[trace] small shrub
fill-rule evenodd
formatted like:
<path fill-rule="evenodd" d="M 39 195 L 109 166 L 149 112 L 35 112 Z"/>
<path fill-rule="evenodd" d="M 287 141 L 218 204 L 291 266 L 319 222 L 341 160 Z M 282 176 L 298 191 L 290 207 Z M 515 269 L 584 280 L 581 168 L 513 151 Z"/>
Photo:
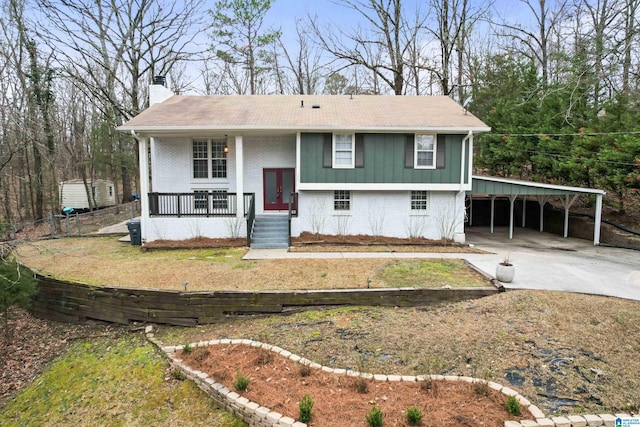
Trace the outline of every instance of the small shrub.
<path fill-rule="evenodd" d="M 477 381 L 473 383 L 473 387 L 474 393 L 477 396 L 489 396 L 490 392 L 490 389 L 488 383 L 483 381 Z"/>
<path fill-rule="evenodd" d="M 380 409 L 375 406 L 373 406 L 370 411 L 366 415 L 366 419 L 369 427 L 382 427 L 383 423 L 383 418 L 384 414 Z"/>
<path fill-rule="evenodd" d="M 173 369 L 172 371 L 171 369 L 171 376 L 175 379 L 179 381 L 183 381 L 187 378 L 186 377 L 183 372 L 177 369 Z"/>
<path fill-rule="evenodd" d="M 433 380 L 432 379 L 427 377 L 423 382 L 422 381 L 421 387 L 424 392 L 430 392 L 433 396 L 437 396 L 438 392 L 438 382 Z"/>
<path fill-rule="evenodd" d="M 364 378 L 362 376 L 355 379 L 354 386 L 355 388 L 358 393 L 364 394 L 368 392 L 368 381 Z"/>
<path fill-rule="evenodd" d="M 257 364 L 263 366 L 268 364 L 272 362 L 273 358 L 273 353 L 269 351 L 263 350 L 258 357 L 256 361 Z"/>
<path fill-rule="evenodd" d="M 192 345 L 188 343 L 183 346 L 183 352 L 184 354 L 188 354 L 192 352 L 193 350 Z"/>
<path fill-rule="evenodd" d="M 242 372 L 238 372 L 235 379 L 234 386 L 237 390 L 241 392 L 246 391 L 247 388 L 250 382 L 250 379 L 242 374 Z"/>
<path fill-rule="evenodd" d="M 299 403 L 300 421 L 303 423 L 308 423 L 311 419 L 313 415 L 312 410 L 314 403 L 312 398 L 307 393 Z"/>
<path fill-rule="evenodd" d="M 413 407 L 409 407 L 407 410 L 407 422 L 408 422 L 410 426 L 415 426 L 419 425 L 422 419 L 422 413 L 420 408 L 415 406 Z"/>
<path fill-rule="evenodd" d="M 520 404 L 514 396 L 509 396 L 505 404 L 505 407 L 508 413 L 513 416 L 519 416 L 521 412 L 520 408 Z"/>
<path fill-rule="evenodd" d="M 308 365 L 301 365 L 299 371 L 300 376 L 303 377 L 307 377 L 311 375 L 311 367 Z"/>
<path fill-rule="evenodd" d="M 193 357 L 196 361 L 201 362 L 205 360 L 210 355 L 210 351 L 208 349 L 204 348 L 198 348 L 194 352 Z"/>

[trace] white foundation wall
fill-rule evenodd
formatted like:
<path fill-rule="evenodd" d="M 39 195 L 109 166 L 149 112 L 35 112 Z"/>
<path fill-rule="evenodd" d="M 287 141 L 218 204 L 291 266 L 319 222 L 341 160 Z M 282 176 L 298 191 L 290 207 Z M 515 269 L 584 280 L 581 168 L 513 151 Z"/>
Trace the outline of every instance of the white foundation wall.
<path fill-rule="evenodd" d="M 298 216 L 292 222 L 292 235 L 297 236 L 304 232 L 334 235 L 377 235 L 391 237 L 406 238 L 420 236 L 429 239 L 440 240 L 443 236 L 463 244 L 465 240 L 464 230 L 465 198 L 464 192 L 429 192 L 429 205 L 426 212 L 411 211 L 411 191 L 387 191 L 383 192 L 367 191 L 351 191 L 351 211 L 334 211 L 334 191 L 329 191 L 299 191 Z"/>
<path fill-rule="evenodd" d="M 295 135 L 286 135 L 282 136 L 246 136 L 243 138 L 244 154 L 244 193 L 255 193 L 256 210 L 256 214 L 262 214 L 264 210 L 263 177 L 263 168 L 295 168 L 296 164 L 296 142 Z"/>
<path fill-rule="evenodd" d="M 143 242 L 146 243 L 158 240 L 187 240 L 201 237 L 208 238 L 228 238 L 234 235 L 241 238 L 246 238 L 246 220 L 243 218 L 229 217 L 219 218 L 161 218 L 146 218 L 143 233 Z"/>
<path fill-rule="evenodd" d="M 236 187 L 235 176 L 235 142 L 233 138 L 227 138 L 227 144 L 229 151 L 227 155 L 227 178 L 213 179 L 194 179 L 192 168 L 193 157 L 192 150 L 192 138 L 156 138 L 152 145 L 151 157 L 152 171 L 152 191 L 163 193 L 187 193 L 196 190 L 219 189 L 234 193 Z"/>

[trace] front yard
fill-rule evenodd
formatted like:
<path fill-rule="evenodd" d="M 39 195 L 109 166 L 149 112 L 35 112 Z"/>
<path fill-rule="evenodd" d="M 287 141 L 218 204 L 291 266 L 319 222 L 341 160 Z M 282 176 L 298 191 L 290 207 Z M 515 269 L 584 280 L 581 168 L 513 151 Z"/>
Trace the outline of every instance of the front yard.
<path fill-rule="evenodd" d="M 162 250 L 142 252 L 139 247 L 123 244 L 115 238 L 73 238 L 35 242 L 21 245 L 17 252 L 20 262 L 41 273 L 61 279 L 78 281 L 93 285 L 183 290 L 186 281 L 188 291 L 218 290 L 330 289 L 412 287 L 481 287 L 490 285 L 487 280 L 461 260 L 405 260 L 401 261 L 385 259 L 311 259 L 242 261 L 247 248 Z"/>

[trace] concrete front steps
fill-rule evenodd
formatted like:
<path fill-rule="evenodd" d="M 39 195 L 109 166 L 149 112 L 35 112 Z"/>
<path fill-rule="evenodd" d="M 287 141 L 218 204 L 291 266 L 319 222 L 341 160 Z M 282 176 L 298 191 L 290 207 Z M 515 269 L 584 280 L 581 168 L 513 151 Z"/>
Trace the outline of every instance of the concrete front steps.
<path fill-rule="evenodd" d="M 287 215 L 263 215 L 255 217 L 251 241 L 251 248 L 260 249 L 285 248 L 289 247 L 289 227 Z"/>

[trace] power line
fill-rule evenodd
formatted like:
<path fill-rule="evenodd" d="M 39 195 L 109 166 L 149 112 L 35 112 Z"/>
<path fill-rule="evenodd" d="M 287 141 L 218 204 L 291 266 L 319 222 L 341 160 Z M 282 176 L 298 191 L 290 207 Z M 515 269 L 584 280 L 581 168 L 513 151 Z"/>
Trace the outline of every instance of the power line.
<path fill-rule="evenodd" d="M 640 135 L 640 131 L 623 131 L 619 132 L 595 132 L 573 133 L 556 133 L 558 134 L 550 133 L 522 133 L 520 134 L 516 133 L 490 133 L 490 135 L 514 137 L 551 137 L 574 136 L 598 136 L 621 135 Z"/>

